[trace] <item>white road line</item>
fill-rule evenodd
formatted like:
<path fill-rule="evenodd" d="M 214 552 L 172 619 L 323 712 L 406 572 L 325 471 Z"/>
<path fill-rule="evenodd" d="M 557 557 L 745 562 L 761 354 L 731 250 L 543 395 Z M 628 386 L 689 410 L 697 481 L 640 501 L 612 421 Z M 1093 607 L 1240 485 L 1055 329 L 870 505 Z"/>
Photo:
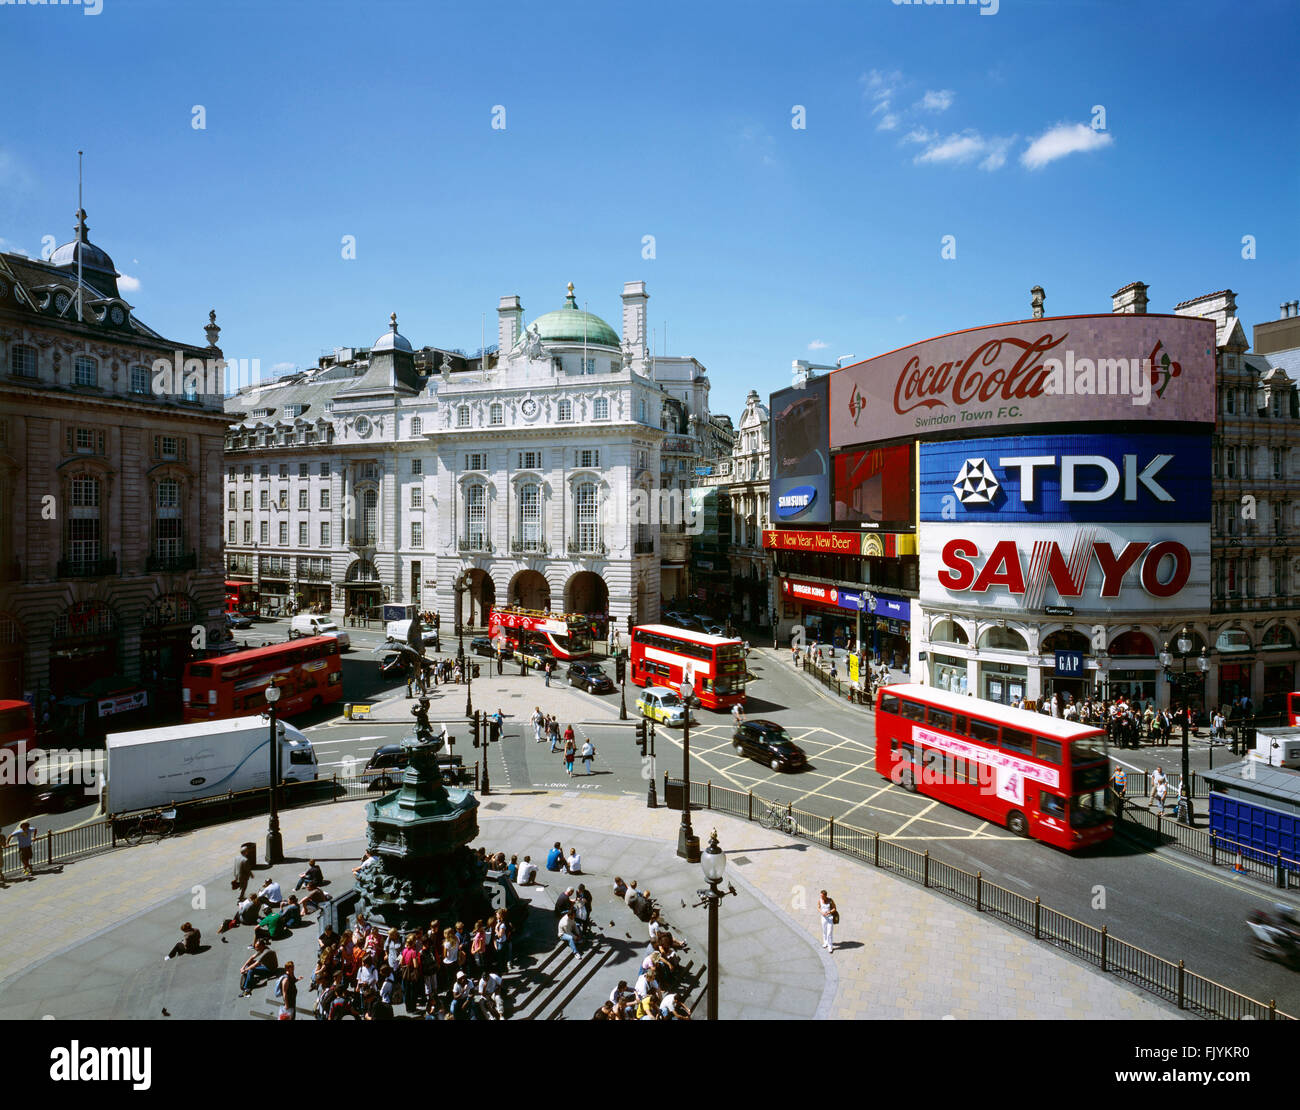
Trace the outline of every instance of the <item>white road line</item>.
<path fill-rule="evenodd" d="M 938 801 L 932 801 L 927 807 L 906 821 L 892 834 L 889 835 L 888 839 L 896 839 L 902 831 L 915 821 L 923 817 L 938 805 Z"/>

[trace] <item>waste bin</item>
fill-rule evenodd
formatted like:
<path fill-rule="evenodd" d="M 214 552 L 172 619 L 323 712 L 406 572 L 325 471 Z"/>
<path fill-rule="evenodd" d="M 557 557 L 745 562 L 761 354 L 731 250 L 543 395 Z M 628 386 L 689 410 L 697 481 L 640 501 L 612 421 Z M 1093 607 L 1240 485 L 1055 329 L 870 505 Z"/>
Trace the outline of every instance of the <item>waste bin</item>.
<path fill-rule="evenodd" d="M 683 807 L 683 797 L 684 785 L 681 781 L 673 782 L 665 777 L 664 794 L 664 803 L 667 808 L 680 811 Z"/>

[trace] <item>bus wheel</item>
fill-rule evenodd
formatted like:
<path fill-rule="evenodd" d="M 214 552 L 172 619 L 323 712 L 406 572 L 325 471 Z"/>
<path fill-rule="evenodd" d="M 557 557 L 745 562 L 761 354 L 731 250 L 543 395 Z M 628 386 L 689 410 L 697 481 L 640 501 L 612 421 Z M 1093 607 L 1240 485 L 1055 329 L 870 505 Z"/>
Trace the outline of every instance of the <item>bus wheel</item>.
<path fill-rule="evenodd" d="M 1018 836 L 1024 837 L 1028 835 L 1028 822 L 1022 813 L 1013 810 L 1008 816 L 1007 821 L 1007 827 L 1009 831 Z"/>
<path fill-rule="evenodd" d="M 899 782 L 905 790 L 915 793 L 918 791 L 913 773 L 910 769 L 904 769 L 900 775 Z"/>

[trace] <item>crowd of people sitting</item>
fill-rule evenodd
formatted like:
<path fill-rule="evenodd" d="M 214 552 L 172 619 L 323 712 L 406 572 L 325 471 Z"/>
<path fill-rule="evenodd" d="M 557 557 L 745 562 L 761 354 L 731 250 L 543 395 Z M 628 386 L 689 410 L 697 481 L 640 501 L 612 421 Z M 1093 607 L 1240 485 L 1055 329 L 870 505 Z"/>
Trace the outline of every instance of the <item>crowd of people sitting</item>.
<path fill-rule="evenodd" d="M 593 1020 L 689 1020 L 692 1015 L 679 989 L 684 985 L 680 954 L 689 950 L 687 943 L 673 936 L 648 890 L 639 890 L 636 879 L 626 883 L 619 875 L 614 877 L 613 892 L 648 930 L 648 945 L 633 986 L 621 979 L 593 1016 Z"/>

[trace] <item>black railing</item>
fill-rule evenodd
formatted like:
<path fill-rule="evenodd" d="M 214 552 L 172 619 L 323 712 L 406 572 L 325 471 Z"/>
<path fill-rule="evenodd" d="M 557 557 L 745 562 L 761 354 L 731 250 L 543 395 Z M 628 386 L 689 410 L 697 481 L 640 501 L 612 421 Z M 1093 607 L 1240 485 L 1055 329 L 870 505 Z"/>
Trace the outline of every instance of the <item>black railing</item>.
<path fill-rule="evenodd" d="M 983 880 L 982 872 L 970 873 L 933 858 L 928 850 L 919 852 L 867 830 L 758 797 L 753 793 L 691 781 L 691 805 L 750 820 L 774 805 L 793 822 L 792 834 L 937 890 L 1080 958 L 1200 1017 L 1233 1019 L 1296 1020 L 1278 1009 L 1274 1001 L 1263 1003 L 1188 970 L 1183 961 L 1173 962 L 1111 936 L 1106 927 L 1096 928 L 1044 905 L 1040 897 L 1029 897 Z M 664 774 L 664 798 L 681 796 L 683 783 Z"/>
<path fill-rule="evenodd" d="M 197 569 L 197 556 L 195 552 L 173 556 L 149 556 L 146 562 L 146 571 L 150 573 L 159 572 L 182 572 Z"/>
<path fill-rule="evenodd" d="M 117 573 L 117 559 L 114 555 L 106 559 L 94 560 L 75 560 L 69 559 L 59 560 L 57 564 L 57 578 L 97 577 L 113 575 Z"/>
<path fill-rule="evenodd" d="M 634 554 L 652 554 L 654 550 L 654 540 L 637 540 L 634 544 Z"/>

